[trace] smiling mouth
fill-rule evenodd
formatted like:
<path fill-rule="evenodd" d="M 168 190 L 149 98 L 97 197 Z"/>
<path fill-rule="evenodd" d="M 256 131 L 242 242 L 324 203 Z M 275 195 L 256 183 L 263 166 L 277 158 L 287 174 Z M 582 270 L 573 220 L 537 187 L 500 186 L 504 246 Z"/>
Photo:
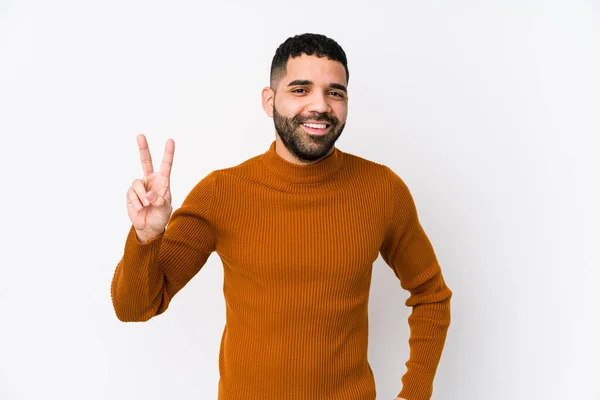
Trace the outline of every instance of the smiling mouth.
<path fill-rule="evenodd" d="M 310 134 L 321 135 L 323 135 L 329 131 L 331 127 L 331 124 L 325 123 L 303 123 L 302 125 L 306 131 Z"/>
<path fill-rule="evenodd" d="M 302 125 L 309 128 L 320 129 L 325 129 L 331 126 L 330 124 L 324 123 L 305 123 Z"/>

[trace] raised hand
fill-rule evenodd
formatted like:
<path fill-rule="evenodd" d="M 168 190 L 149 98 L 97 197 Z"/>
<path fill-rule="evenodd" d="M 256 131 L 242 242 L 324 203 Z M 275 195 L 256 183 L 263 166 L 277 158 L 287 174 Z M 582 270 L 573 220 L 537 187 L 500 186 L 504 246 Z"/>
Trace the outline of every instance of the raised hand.
<path fill-rule="evenodd" d="M 127 208 L 129 217 L 135 229 L 139 241 L 146 242 L 157 236 L 163 232 L 170 218 L 172 211 L 170 185 L 170 176 L 174 153 L 174 140 L 168 139 L 166 144 L 164 155 L 158 172 L 154 172 L 151 156 L 146 138 L 143 134 L 137 135 L 137 140 L 143 172 L 143 178 L 134 180 L 127 192 Z"/>

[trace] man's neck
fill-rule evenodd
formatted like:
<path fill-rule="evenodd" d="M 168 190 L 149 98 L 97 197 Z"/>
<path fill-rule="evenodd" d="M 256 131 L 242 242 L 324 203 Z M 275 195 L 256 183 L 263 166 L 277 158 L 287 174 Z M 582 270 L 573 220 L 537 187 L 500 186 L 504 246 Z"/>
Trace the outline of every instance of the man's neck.
<path fill-rule="evenodd" d="M 324 156 L 317 160 L 312 161 L 308 161 L 299 159 L 292 154 L 285 146 L 277 134 L 276 136 L 275 151 L 280 157 L 289 162 L 300 165 L 309 165 L 317 162 L 328 156 L 335 150 L 335 146 L 331 148 L 331 150 Z"/>

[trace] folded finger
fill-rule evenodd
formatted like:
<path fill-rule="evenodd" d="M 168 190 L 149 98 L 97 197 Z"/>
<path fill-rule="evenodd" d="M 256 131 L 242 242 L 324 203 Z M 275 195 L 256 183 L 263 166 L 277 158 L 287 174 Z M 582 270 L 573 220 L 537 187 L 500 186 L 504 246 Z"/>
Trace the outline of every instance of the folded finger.
<path fill-rule="evenodd" d="M 127 200 L 128 206 L 131 205 L 135 209 L 139 211 L 143 208 L 142 204 L 136 193 L 133 189 L 134 188 L 130 187 L 127 193 Z"/>
<path fill-rule="evenodd" d="M 136 194 L 143 205 L 148 206 L 150 203 L 147 198 L 147 192 L 143 181 L 139 179 L 135 179 L 132 185 L 132 188 Z"/>

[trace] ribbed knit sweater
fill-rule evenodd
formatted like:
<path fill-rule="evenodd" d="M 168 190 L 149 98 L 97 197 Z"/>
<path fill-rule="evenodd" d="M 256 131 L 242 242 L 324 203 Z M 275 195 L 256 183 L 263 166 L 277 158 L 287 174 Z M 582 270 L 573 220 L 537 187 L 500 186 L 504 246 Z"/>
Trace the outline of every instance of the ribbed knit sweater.
<path fill-rule="evenodd" d="M 124 253 L 116 268 L 111 285 L 111 296 L 117 317 L 122 321 L 145 321 L 164 312 L 175 294 L 203 267 L 212 252 L 218 253 L 224 269 L 223 291 L 226 307 L 226 321 L 220 346 L 218 400 L 372 400 L 376 398 L 374 375 L 367 359 L 368 341 L 368 306 L 373 264 L 380 254 L 410 295 L 405 304 L 412 308 L 408 321 L 410 329 L 410 353 L 399 396 L 410 400 L 425 400 L 431 398 L 434 377 L 442 352 L 450 320 L 450 300 L 452 293 L 445 283 L 434 250 L 419 221 L 413 198 L 403 180 L 388 167 L 342 151 L 337 148 L 327 157 L 308 166 L 289 162 L 277 155 L 274 140 L 268 150 L 235 166 L 213 171 L 199 181 L 172 215 L 165 232 L 146 243 L 140 243 L 132 226 L 126 239 Z"/>

